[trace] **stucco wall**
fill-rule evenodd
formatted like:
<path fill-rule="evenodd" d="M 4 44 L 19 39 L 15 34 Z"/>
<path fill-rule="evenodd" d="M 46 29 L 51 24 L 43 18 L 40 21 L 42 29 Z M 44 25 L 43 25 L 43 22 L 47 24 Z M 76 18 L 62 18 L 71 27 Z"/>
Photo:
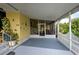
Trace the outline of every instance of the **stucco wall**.
<path fill-rule="evenodd" d="M 29 18 L 20 12 L 15 12 L 11 11 L 13 12 L 6 12 L 6 16 L 10 21 L 11 25 L 11 29 L 14 30 L 12 31 L 18 33 L 19 37 L 18 41 L 19 40 L 20 40 L 24 38 L 29 36 L 30 34 L 30 22 Z"/>
<path fill-rule="evenodd" d="M 20 38 L 20 13 L 18 12 L 6 12 L 6 17 L 10 20 L 11 28 L 13 31 L 14 32 L 18 34 L 19 36 L 19 40 Z"/>
<path fill-rule="evenodd" d="M 26 37 L 29 37 L 30 35 L 30 21 L 29 17 L 24 15 L 24 14 L 21 13 L 20 16 L 20 38 L 22 39 Z"/>

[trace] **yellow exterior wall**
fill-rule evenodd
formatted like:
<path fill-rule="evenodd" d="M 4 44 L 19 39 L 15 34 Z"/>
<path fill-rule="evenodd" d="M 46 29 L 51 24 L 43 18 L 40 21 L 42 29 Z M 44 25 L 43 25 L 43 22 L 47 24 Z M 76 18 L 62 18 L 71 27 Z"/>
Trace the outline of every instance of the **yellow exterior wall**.
<path fill-rule="evenodd" d="M 19 12 L 6 12 L 6 17 L 10 20 L 11 26 L 11 30 L 12 28 L 13 32 L 15 32 L 19 35 L 19 39 L 17 40 L 20 40 L 24 38 L 29 36 L 30 34 L 30 21 L 28 17 Z M 25 26 L 25 24 L 26 24 L 26 25 Z"/>
<path fill-rule="evenodd" d="M 22 39 L 26 37 L 29 37 L 30 35 L 30 21 L 29 17 L 28 17 L 21 13 L 20 16 L 20 38 Z"/>
<path fill-rule="evenodd" d="M 20 19 L 19 21 L 20 17 L 20 13 L 18 12 L 6 12 L 6 17 L 10 20 L 11 28 L 13 31 L 13 32 L 17 33 L 19 37 L 20 37 Z M 19 38 L 19 39 L 20 39 L 20 38 Z"/>

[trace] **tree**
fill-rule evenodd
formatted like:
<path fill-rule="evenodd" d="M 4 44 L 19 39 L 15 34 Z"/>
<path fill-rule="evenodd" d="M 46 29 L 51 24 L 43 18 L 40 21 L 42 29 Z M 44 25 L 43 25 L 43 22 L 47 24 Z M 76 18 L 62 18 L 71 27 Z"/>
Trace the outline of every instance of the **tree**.
<path fill-rule="evenodd" d="M 74 18 L 76 19 L 72 19 L 72 23 L 71 27 L 72 29 L 72 33 L 78 37 L 79 37 L 79 18 Z"/>
<path fill-rule="evenodd" d="M 64 24 L 60 23 L 59 26 L 59 31 L 64 34 L 68 33 L 69 31 L 69 23 L 62 23 Z"/>

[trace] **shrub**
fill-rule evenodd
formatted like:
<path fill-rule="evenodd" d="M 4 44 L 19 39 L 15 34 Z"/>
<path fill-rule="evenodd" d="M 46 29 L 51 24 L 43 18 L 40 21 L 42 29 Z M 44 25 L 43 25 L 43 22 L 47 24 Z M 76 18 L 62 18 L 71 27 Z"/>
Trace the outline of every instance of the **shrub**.
<path fill-rule="evenodd" d="M 59 31 L 64 34 L 68 33 L 69 31 L 69 23 L 63 23 L 65 24 L 60 23 L 59 26 Z"/>
<path fill-rule="evenodd" d="M 73 19 L 72 22 L 71 29 L 72 27 L 72 33 L 78 37 L 79 37 L 79 18 L 75 18 L 77 19 Z"/>

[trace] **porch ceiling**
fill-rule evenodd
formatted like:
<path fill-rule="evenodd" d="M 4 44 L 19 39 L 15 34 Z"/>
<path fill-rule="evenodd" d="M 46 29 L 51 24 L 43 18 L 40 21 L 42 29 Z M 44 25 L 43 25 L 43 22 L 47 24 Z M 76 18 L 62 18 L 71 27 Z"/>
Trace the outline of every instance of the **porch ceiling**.
<path fill-rule="evenodd" d="M 39 19 L 44 20 L 50 20 L 54 21 L 55 20 L 64 14 L 71 10 L 78 5 L 79 5 L 78 3 L 10 3 L 11 5 L 23 13 L 31 18 L 36 19 L 37 19 L 41 20 Z M 9 7 L 7 9 L 10 7 L 10 9 L 12 8 L 8 5 Z"/>

